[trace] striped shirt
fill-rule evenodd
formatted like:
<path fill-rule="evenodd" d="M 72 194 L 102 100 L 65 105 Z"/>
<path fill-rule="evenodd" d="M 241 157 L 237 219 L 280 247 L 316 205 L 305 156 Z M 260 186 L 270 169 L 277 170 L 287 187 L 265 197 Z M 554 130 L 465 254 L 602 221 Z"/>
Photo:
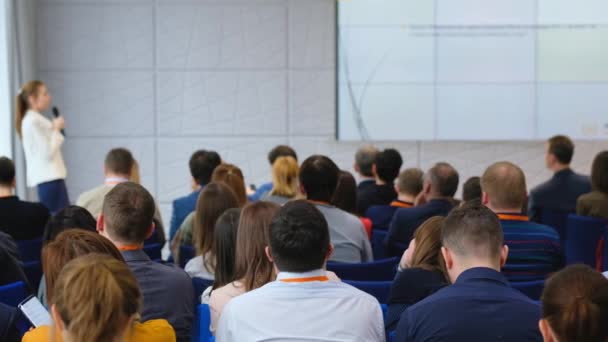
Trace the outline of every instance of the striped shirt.
<path fill-rule="evenodd" d="M 554 228 L 529 221 L 528 217 L 524 215 L 510 214 L 498 214 L 504 234 L 504 243 L 509 247 L 509 251 L 506 263 L 501 272 L 511 281 L 521 281 L 545 278 L 549 274 L 558 270 L 563 266 L 563 254 L 559 235 Z"/>

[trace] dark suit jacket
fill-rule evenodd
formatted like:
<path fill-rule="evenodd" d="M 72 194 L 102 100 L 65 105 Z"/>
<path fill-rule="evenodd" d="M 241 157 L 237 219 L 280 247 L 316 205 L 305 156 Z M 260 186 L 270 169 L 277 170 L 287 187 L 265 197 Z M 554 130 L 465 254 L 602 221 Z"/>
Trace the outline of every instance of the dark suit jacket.
<path fill-rule="evenodd" d="M 169 241 L 172 241 L 176 233 L 180 226 L 188 215 L 195 210 L 196 203 L 201 190 L 197 190 L 186 196 L 177 199 L 173 201 L 172 215 L 170 225 L 170 234 Z"/>
<path fill-rule="evenodd" d="M 16 240 L 30 240 L 38 238 L 43 235 L 44 229 L 50 215 L 48 210 L 43 204 L 22 201 L 16 196 L 0 198 L 0 230 L 10 235 Z"/>
<path fill-rule="evenodd" d="M 21 341 L 21 337 L 19 332 L 16 327 L 17 320 L 20 317 L 16 308 L 11 307 L 4 304 L 0 303 L 0 341 L 7 342 L 16 342 Z"/>
<path fill-rule="evenodd" d="M 528 215 L 533 221 L 540 222 L 542 209 L 547 209 L 557 211 L 570 212 L 574 213 L 576 209 L 576 205 L 578 197 L 591 191 L 591 186 L 589 177 L 577 174 L 570 169 L 566 169 L 558 172 L 549 180 L 533 189 L 530 193 L 528 207 Z"/>
<path fill-rule="evenodd" d="M 20 281 L 24 282 L 29 288 L 29 282 L 20 265 L 18 250 L 14 240 L 7 234 L 0 232 L 0 285 L 5 285 Z"/>
<path fill-rule="evenodd" d="M 391 222 L 387 236 L 386 242 L 389 249 L 396 243 L 408 245 L 416 229 L 425 221 L 429 218 L 435 216 L 445 216 L 450 212 L 453 207 L 453 201 L 441 199 L 436 199 L 430 201 L 424 205 L 410 208 L 401 208 L 396 211 Z"/>
<path fill-rule="evenodd" d="M 192 324 L 194 316 L 194 291 L 191 279 L 185 271 L 173 265 L 157 263 L 150 260 L 146 253 L 140 250 L 122 252 L 123 256 L 137 280 L 143 295 L 142 322 L 154 319 L 166 319 L 173 327 L 176 333 L 177 341 L 190 341 Z"/>
<path fill-rule="evenodd" d="M 597 191 L 593 191 L 593 192 L 580 196 L 577 201 L 577 215 L 594 217 L 603 218 L 608 218 L 608 194 Z"/>
<path fill-rule="evenodd" d="M 365 215 L 366 211 L 372 206 L 377 205 L 387 205 L 397 198 L 397 194 L 392 184 L 378 185 L 374 183 L 365 186 L 358 191 L 357 196 L 357 213 L 360 215 Z"/>

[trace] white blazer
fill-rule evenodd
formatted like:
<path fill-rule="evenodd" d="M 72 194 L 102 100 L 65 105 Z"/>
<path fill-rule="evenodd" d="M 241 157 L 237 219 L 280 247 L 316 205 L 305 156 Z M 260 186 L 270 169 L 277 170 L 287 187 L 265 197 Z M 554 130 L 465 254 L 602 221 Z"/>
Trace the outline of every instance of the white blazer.
<path fill-rule="evenodd" d="M 27 185 L 31 187 L 47 182 L 66 178 L 67 174 L 67 170 L 62 155 L 61 150 L 64 140 L 63 135 L 58 131 L 54 129 L 51 121 L 36 111 L 28 110 L 22 122 L 22 143 L 24 150 L 27 167 Z"/>

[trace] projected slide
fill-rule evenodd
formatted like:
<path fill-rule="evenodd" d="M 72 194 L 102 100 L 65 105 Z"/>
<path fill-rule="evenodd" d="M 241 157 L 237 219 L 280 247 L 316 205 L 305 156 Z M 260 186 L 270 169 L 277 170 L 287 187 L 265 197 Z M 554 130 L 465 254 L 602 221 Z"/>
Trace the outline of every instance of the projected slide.
<path fill-rule="evenodd" d="M 342 140 L 524 140 L 541 139 L 560 133 L 580 139 L 608 139 L 608 0 L 338 0 L 338 138 Z"/>

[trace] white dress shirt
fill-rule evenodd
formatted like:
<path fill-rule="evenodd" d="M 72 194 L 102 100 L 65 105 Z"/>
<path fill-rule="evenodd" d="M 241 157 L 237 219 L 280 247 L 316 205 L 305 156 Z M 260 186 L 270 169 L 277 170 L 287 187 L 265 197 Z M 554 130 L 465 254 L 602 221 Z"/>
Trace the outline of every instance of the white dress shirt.
<path fill-rule="evenodd" d="M 53 125 L 51 121 L 36 111 L 28 110 L 22 122 L 22 141 L 27 167 L 27 185 L 33 187 L 43 183 L 56 180 L 65 179 L 67 175 L 67 170 L 61 152 L 61 147 L 64 141 L 63 135 L 58 131 L 53 129 Z"/>
<path fill-rule="evenodd" d="M 375 298 L 347 284 L 333 281 L 305 279 L 313 277 L 325 277 L 324 269 L 303 273 L 279 273 L 277 280 L 257 289 L 234 298 L 228 302 L 221 315 L 216 336 L 217 342 L 238 341 L 350 341 L 385 341 L 385 333 L 380 305 Z"/>

